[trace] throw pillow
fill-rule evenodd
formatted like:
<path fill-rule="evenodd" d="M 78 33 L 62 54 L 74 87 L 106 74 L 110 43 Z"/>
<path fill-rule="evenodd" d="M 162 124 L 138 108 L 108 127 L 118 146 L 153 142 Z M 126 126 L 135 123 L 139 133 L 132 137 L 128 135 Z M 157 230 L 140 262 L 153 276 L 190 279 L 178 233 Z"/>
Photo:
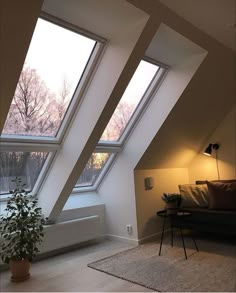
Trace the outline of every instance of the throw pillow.
<path fill-rule="evenodd" d="M 227 183 L 207 181 L 207 184 L 209 192 L 209 208 L 212 209 L 232 210 L 236 210 L 236 182 Z"/>
<path fill-rule="evenodd" d="M 179 189 L 181 196 L 182 200 L 181 205 L 182 208 L 189 208 L 204 207 L 208 207 L 208 191 L 207 184 L 185 184 L 183 185 L 179 185 Z"/>

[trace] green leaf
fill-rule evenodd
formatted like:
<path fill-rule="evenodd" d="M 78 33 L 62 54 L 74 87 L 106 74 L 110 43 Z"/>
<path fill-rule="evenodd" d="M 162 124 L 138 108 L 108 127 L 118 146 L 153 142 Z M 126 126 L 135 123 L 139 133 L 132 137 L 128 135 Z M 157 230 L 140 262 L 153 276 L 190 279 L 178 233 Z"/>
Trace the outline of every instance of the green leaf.
<path fill-rule="evenodd" d="M 0 217 L 1 221 L 0 230 L 0 236 L 4 239 L 0 244 L 2 261 L 7 262 L 12 258 L 17 259 L 21 259 L 27 257 L 31 260 L 39 251 L 36 245 L 42 241 L 42 237 L 44 236 L 43 229 L 42 211 L 40 207 L 37 206 L 37 198 L 27 195 L 28 193 L 24 190 L 23 186 L 22 181 L 18 176 L 13 182 L 15 182 L 15 189 L 11 192 L 12 196 L 8 198 L 7 204 L 5 209 L 6 213 L 5 215 Z"/>

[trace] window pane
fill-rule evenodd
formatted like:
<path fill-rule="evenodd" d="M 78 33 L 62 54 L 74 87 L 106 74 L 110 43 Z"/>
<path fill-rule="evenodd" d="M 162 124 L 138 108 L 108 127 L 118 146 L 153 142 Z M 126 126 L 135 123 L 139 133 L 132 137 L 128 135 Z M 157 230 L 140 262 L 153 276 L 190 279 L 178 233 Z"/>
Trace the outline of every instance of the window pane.
<path fill-rule="evenodd" d="M 104 141 L 117 142 L 120 138 L 130 120 L 130 119 L 137 108 L 143 96 L 151 82 L 153 78 L 159 67 L 158 66 L 142 60 L 139 65 L 134 74 L 119 103 L 108 124 L 101 137 L 100 141 Z"/>
<path fill-rule="evenodd" d="M 0 194 L 9 193 L 9 191 L 13 189 L 14 185 L 11 180 L 16 177 L 21 177 L 23 183 L 26 184 L 25 189 L 29 191 L 33 189 L 41 170 L 47 157 L 48 153 L 44 152 L 0 152 Z"/>
<path fill-rule="evenodd" d="M 111 155 L 112 154 L 106 153 L 93 153 L 88 162 L 85 168 L 78 181 L 77 182 L 75 187 L 82 187 L 91 186 L 94 184 L 105 165 Z"/>
<path fill-rule="evenodd" d="M 14 134 L 32 136 L 44 136 L 55 137 L 67 110 L 74 92 L 86 66 L 95 45 L 96 41 L 39 18 L 33 36 L 17 86 L 3 131 L 3 134 Z"/>

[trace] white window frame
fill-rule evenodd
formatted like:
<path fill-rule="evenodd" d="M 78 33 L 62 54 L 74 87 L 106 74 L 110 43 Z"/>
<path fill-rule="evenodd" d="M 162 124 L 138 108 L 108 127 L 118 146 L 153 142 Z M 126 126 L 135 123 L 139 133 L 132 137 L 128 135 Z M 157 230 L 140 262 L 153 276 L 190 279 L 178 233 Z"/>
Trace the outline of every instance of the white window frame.
<path fill-rule="evenodd" d="M 37 179 L 31 192 L 30 193 L 36 196 L 42 183 L 49 171 L 56 153 L 56 150 L 51 149 L 53 148 L 48 148 L 48 150 L 45 146 L 41 147 L 33 147 L 33 148 L 28 145 L 26 145 L 21 148 L 18 147 L 14 148 L 14 146 L 10 145 L 11 146 L 7 149 L 6 149 L 0 145 L 1 147 L 0 152 L 48 152 L 47 158 L 46 159 L 43 165 L 39 175 Z M 0 202 L 2 202 L 6 201 L 10 194 L 11 193 L 3 193 L 5 194 L 0 194 Z"/>
<path fill-rule="evenodd" d="M 111 154 L 107 161 L 106 162 L 97 178 L 94 183 L 94 184 L 87 186 L 77 186 L 73 188 L 72 194 L 81 193 L 87 192 L 96 191 L 107 173 L 114 162 L 117 155 L 119 151 L 114 149 L 112 150 L 103 148 L 103 149 L 98 148 L 96 147 L 95 151 L 92 153 L 102 153 L 102 152 Z"/>
<path fill-rule="evenodd" d="M 84 97 L 86 91 L 96 71 L 105 49 L 106 39 L 100 37 L 79 27 L 44 12 L 41 13 L 39 18 L 43 19 L 61 27 L 69 30 L 94 40 L 95 44 L 90 56 L 79 81 L 78 81 L 77 85 L 63 119 L 55 137 L 14 135 L 0 134 L 0 151 L 11 151 L 20 152 L 25 151 L 32 152 L 36 151 L 41 152 L 48 152 L 48 156 L 44 164 L 35 184 L 31 193 L 35 195 L 38 192 L 46 178 L 58 152 L 73 122 L 75 116 L 79 109 Z M 6 201 L 9 194 L 0 195 L 0 201 Z"/>
<path fill-rule="evenodd" d="M 111 141 L 101 141 L 101 139 L 98 143 L 98 146 L 107 146 L 105 147 L 112 146 L 119 146 L 123 147 L 128 138 L 131 134 L 141 117 L 148 105 L 151 101 L 152 97 L 159 87 L 163 79 L 167 72 L 168 68 L 167 66 L 150 58 L 146 57 L 141 60 L 151 63 L 159 67 L 153 78 L 150 82 L 148 88 L 146 89 L 135 110 L 131 116 L 120 137 L 118 141 L 115 142 Z"/>
<path fill-rule="evenodd" d="M 103 167 L 102 173 L 101 172 L 93 185 L 85 187 L 75 187 L 72 192 L 72 194 L 79 193 L 95 191 L 96 192 L 98 188 L 118 156 L 124 147 L 129 137 L 134 130 L 138 122 L 141 118 L 161 84 L 165 77 L 168 72 L 169 68 L 168 66 L 153 59 L 145 56 L 142 60 L 158 66 L 159 67 L 153 78 L 150 82 L 148 87 L 145 91 L 140 101 L 125 128 L 117 142 L 103 141 L 98 141 L 95 151 L 101 150 L 107 153 L 112 153 L 115 155 L 110 157 Z"/>

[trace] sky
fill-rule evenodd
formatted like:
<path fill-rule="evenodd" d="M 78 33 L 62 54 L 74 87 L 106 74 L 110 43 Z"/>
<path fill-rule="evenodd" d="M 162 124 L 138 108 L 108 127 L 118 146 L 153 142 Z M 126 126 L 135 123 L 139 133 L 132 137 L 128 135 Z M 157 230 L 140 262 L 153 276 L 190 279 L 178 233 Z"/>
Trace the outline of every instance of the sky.
<path fill-rule="evenodd" d="M 129 112 L 129 119 L 132 115 L 134 113 L 150 83 L 155 75 L 159 67 L 158 66 L 142 60 L 139 64 L 125 91 L 117 107 L 122 103 L 132 105 L 128 108 L 133 110 Z M 113 134 L 109 133 L 109 129 L 113 129 L 112 125 L 114 125 L 113 120 L 113 116 L 112 116 L 100 139 L 100 140 L 104 141 L 105 140 L 118 141 L 122 133 L 118 129 L 114 128 Z M 124 125 L 126 127 L 129 121 Z M 125 121 L 122 119 L 123 123 Z M 109 134 L 107 137 L 107 132 Z"/>
<path fill-rule="evenodd" d="M 145 61 L 141 61 L 127 87 L 122 97 L 122 100 L 129 101 L 130 103 L 137 104 L 140 100 L 147 88 L 152 79 L 157 71 L 158 67 L 159 66 L 157 66 Z"/>
<path fill-rule="evenodd" d="M 96 41 L 90 39 L 51 23 L 42 19 L 38 19 L 31 43 L 25 61 L 28 66 L 37 70 L 37 72 L 45 82 L 49 89 L 50 89 L 57 94 L 60 90 L 63 84 L 63 80 L 66 79 L 71 86 L 72 94 L 79 80 L 88 60 Z"/>

